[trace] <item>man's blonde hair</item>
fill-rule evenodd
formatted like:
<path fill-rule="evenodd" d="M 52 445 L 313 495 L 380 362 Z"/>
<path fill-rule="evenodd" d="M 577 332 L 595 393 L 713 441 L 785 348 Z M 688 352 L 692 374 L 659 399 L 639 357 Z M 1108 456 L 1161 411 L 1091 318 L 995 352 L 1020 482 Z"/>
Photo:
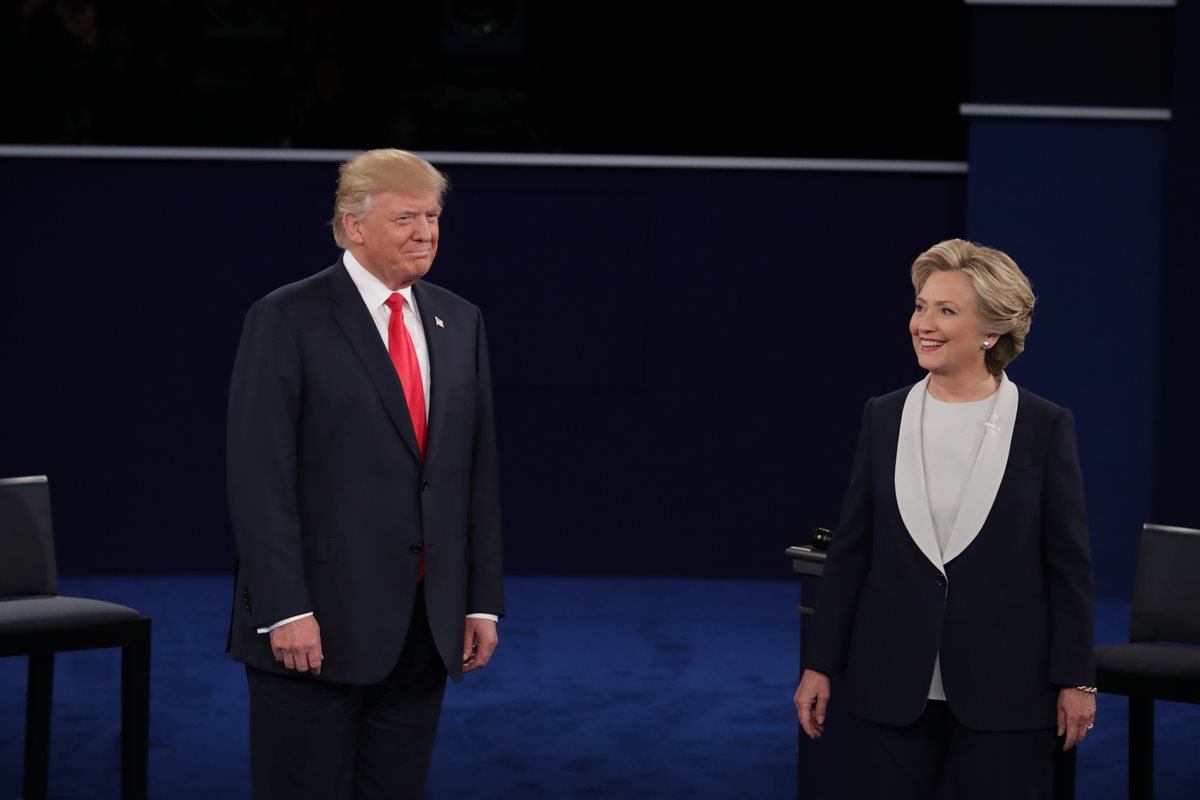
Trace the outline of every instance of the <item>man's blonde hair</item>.
<path fill-rule="evenodd" d="M 342 222 L 346 214 L 359 219 L 371 210 L 376 196 L 382 192 L 391 191 L 407 194 L 434 193 L 441 204 L 449 187 L 447 177 L 425 160 L 408 151 L 391 148 L 368 150 L 340 166 L 334 214 L 331 225 L 335 240 L 344 250 L 350 244 Z"/>

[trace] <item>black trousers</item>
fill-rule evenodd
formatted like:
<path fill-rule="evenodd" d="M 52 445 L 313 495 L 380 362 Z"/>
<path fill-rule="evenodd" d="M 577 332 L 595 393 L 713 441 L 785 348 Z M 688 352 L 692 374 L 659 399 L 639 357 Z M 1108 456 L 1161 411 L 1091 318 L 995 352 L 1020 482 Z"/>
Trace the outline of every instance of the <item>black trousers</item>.
<path fill-rule="evenodd" d="M 1053 771 L 1055 748 L 1062 745 L 1053 728 L 1024 731 L 976 731 L 962 726 L 953 716 L 945 702 L 929 700 L 921 717 L 912 726 L 896 727 L 854 717 L 851 735 L 854 797 L 864 800 L 932 800 L 939 797 L 951 800 L 1050 800 L 1053 795 Z"/>
<path fill-rule="evenodd" d="M 247 666 L 250 713 L 251 776 L 254 800 L 393 800 L 423 797 L 447 676 L 428 625 L 422 585 L 418 589 L 408 636 L 395 668 L 381 683 L 365 686 L 331 683 L 305 675 L 279 675 Z"/>

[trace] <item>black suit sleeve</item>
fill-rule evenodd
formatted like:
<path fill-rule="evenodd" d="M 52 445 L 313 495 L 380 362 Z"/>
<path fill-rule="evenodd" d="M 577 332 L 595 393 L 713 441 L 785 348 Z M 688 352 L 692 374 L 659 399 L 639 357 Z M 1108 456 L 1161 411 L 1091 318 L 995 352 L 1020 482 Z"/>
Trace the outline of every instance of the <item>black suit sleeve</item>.
<path fill-rule="evenodd" d="M 1046 468 L 1043 507 L 1043 544 L 1049 593 L 1051 630 L 1050 637 L 1049 679 L 1052 684 L 1062 686 L 1091 685 L 1094 681 L 1093 651 L 1094 595 L 1088 528 L 1081 471 L 1077 453 L 1075 423 L 1071 412 L 1063 409 L 1051 434 Z"/>
<path fill-rule="evenodd" d="M 503 562 L 497 449 L 493 407 L 493 399 L 486 333 L 481 314 L 477 321 L 476 360 L 475 436 L 471 469 L 471 503 L 468 532 L 468 613 L 489 613 L 504 616 L 503 585 Z"/>
<path fill-rule="evenodd" d="M 864 408 L 859 438 L 848 487 L 844 500 L 839 524 L 833 535 L 820 585 L 815 613 L 812 619 L 804 667 L 827 673 L 843 673 L 860 591 L 872 564 L 873 502 L 871 455 L 871 421 L 873 399 Z"/>
<path fill-rule="evenodd" d="M 298 345 L 280 309 L 267 298 L 256 303 L 247 314 L 234 366 L 229 399 L 227 438 L 227 491 L 239 559 L 240 581 L 250 603 L 250 622 L 256 627 L 269 626 L 285 618 L 313 611 L 304 573 L 297 491 L 297 432 L 300 414 L 302 367 Z"/>

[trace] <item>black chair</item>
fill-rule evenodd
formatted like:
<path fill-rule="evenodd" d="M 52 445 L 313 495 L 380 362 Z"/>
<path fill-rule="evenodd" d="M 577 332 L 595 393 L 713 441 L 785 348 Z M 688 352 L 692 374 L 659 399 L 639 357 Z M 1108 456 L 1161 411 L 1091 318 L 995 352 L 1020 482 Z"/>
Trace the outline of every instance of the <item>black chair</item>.
<path fill-rule="evenodd" d="M 122 647 L 121 730 L 123 800 L 144 800 L 147 796 L 148 737 L 149 717 L 150 621 L 131 608 L 98 600 L 59 596 L 47 477 L 0 479 L 0 616 L 0 657 L 29 656 L 23 790 L 24 800 L 44 800 L 47 796 L 54 658 L 59 651 L 114 647 Z"/>
<path fill-rule="evenodd" d="M 1129 797 L 1144 800 L 1153 797 L 1153 769 L 1154 699 L 1200 704 L 1200 593 L 1200 530 L 1145 524 L 1140 542 L 1133 596 L 1129 643 L 1096 648 L 1096 679 L 1098 691 L 1129 697 Z"/>

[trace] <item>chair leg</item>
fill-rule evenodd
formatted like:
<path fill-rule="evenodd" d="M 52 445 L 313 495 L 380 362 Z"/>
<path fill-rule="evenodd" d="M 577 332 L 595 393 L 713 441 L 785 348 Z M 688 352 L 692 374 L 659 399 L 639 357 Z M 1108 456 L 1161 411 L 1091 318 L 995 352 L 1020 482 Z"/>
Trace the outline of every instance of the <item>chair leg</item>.
<path fill-rule="evenodd" d="M 122 760 L 122 800 L 146 800 L 148 792 L 149 695 L 150 659 L 150 624 L 146 619 L 143 637 L 122 647 L 122 686 L 121 690 L 122 718 L 121 756 Z"/>
<path fill-rule="evenodd" d="M 29 656 L 28 671 L 23 788 L 24 800 L 45 800 L 47 796 L 54 664 L 54 653 L 34 653 Z"/>
<path fill-rule="evenodd" d="M 1133 800 L 1147 800 L 1153 796 L 1154 699 L 1130 697 L 1129 702 L 1129 797 Z"/>

